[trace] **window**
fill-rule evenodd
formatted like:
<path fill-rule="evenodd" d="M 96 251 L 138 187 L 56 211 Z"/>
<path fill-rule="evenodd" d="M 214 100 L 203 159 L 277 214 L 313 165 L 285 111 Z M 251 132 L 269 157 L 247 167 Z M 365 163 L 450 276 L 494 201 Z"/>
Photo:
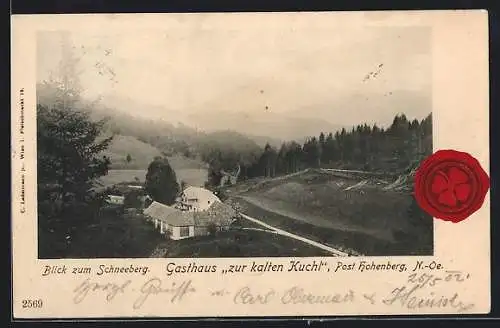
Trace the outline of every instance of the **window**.
<path fill-rule="evenodd" d="M 188 237 L 189 235 L 189 226 L 185 226 L 187 227 L 180 227 L 180 237 Z"/>

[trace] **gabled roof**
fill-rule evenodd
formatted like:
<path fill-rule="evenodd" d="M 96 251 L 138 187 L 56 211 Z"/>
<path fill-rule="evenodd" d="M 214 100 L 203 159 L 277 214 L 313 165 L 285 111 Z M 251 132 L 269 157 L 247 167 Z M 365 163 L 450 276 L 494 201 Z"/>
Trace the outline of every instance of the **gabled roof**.
<path fill-rule="evenodd" d="M 189 226 L 194 225 L 194 217 L 192 212 L 187 212 L 179 210 L 173 207 L 162 204 L 158 202 L 154 201 L 151 205 L 144 210 L 144 214 L 156 219 L 174 226 Z"/>
<path fill-rule="evenodd" d="M 194 198 L 201 199 L 205 199 L 209 200 L 212 199 L 215 201 L 220 201 L 220 199 L 213 193 L 211 191 L 204 188 L 191 186 L 186 188 L 183 192 L 186 197 L 190 199 Z"/>
<path fill-rule="evenodd" d="M 174 208 L 155 201 L 154 201 L 150 204 L 151 205 L 144 210 L 144 214 L 157 218 L 163 216 L 169 215 L 177 211 L 178 210 Z"/>

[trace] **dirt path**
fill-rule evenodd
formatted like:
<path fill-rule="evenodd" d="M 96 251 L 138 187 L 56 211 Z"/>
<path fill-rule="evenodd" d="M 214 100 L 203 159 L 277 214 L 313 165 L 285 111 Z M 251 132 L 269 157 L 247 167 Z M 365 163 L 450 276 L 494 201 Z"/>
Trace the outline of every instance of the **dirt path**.
<path fill-rule="evenodd" d="M 251 217 L 242 213 L 241 212 L 241 216 L 246 219 L 262 226 L 270 230 L 269 233 L 274 233 L 291 238 L 295 239 L 316 247 L 327 251 L 336 256 L 347 256 L 349 255 L 336 249 L 322 244 L 306 238 L 288 232 L 278 228 L 274 227 L 259 220 Z"/>
<path fill-rule="evenodd" d="M 352 170 L 338 169 L 334 169 L 320 168 L 321 171 L 330 172 L 350 173 L 354 173 L 367 174 L 376 175 L 378 174 L 368 171 Z"/>

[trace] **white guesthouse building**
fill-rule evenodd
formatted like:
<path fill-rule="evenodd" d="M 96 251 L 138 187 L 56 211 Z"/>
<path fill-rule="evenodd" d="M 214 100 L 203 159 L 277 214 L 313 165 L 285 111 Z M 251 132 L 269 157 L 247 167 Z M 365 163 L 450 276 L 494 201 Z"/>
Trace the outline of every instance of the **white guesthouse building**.
<path fill-rule="evenodd" d="M 232 207 L 221 202 L 219 198 L 210 191 L 203 188 L 193 187 L 188 187 L 181 194 L 174 206 L 170 206 L 154 201 L 144 210 L 145 218 L 154 223 L 155 227 L 163 234 L 167 234 L 170 239 L 177 240 L 198 236 L 208 235 L 213 227 L 217 230 L 222 231 L 228 229 L 231 223 L 235 220 L 236 212 Z"/>
<path fill-rule="evenodd" d="M 184 211 L 194 212 L 205 211 L 209 209 L 215 202 L 221 202 L 219 198 L 209 190 L 199 187 L 194 187 L 190 186 L 184 190 L 178 198 L 176 207 Z"/>

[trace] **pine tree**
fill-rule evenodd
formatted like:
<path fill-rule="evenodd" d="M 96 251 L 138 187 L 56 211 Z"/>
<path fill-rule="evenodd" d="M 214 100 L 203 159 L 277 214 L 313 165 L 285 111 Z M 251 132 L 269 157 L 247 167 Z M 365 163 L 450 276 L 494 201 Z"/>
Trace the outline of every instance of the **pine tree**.
<path fill-rule="evenodd" d="M 106 121 L 92 121 L 88 109 L 96 103 L 83 102 L 81 98 L 82 88 L 80 84 L 78 65 L 80 58 L 75 55 L 68 34 L 64 33 L 61 40 L 62 58 L 57 71 L 49 80 L 37 85 L 37 93 L 44 91 L 44 97 L 37 97 L 37 162 L 38 194 L 39 254 L 41 258 L 69 255 L 72 240 L 76 231 L 87 226 L 97 220 L 105 197 L 104 193 L 97 193 L 92 190 L 95 180 L 107 173 L 111 161 L 101 154 L 108 146 L 113 138 L 102 135 Z"/>
<path fill-rule="evenodd" d="M 306 163 L 310 166 L 313 167 L 319 167 L 320 163 L 320 148 L 319 143 L 315 136 L 311 138 L 304 143 L 303 150 L 304 155 Z"/>
<path fill-rule="evenodd" d="M 163 157 L 157 157 L 149 164 L 147 172 L 145 186 L 146 192 L 156 201 L 168 205 L 173 204 L 179 191 L 179 187 L 175 172 L 170 165 L 167 158 Z"/>
<path fill-rule="evenodd" d="M 318 166 L 321 166 L 321 163 L 325 161 L 324 155 L 325 151 L 325 136 L 323 132 L 321 132 L 319 136 L 318 150 L 319 150 L 318 160 L 319 162 Z"/>
<path fill-rule="evenodd" d="M 276 171 L 276 164 L 278 156 L 278 155 L 275 149 L 268 144 L 270 143 L 266 143 L 263 154 L 261 156 L 259 162 L 259 166 L 260 166 L 262 170 L 262 174 L 267 177 L 272 177 L 275 175 Z"/>
<path fill-rule="evenodd" d="M 323 158 L 323 161 L 329 163 L 335 160 L 337 155 L 336 146 L 336 145 L 333 134 L 330 132 L 327 136 L 325 142 Z"/>
<path fill-rule="evenodd" d="M 282 144 L 278 153 L 277 161 L 276 166 L 276 170 L 278 174 L 285 174 L 289 172 L 289 166 L 287 160 L 286 155 L 288 152 L 288 147 L 286 143 L 282 143 Z"/>

